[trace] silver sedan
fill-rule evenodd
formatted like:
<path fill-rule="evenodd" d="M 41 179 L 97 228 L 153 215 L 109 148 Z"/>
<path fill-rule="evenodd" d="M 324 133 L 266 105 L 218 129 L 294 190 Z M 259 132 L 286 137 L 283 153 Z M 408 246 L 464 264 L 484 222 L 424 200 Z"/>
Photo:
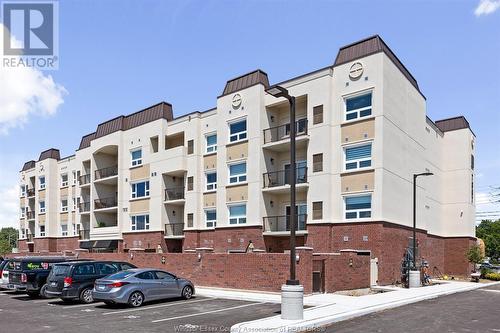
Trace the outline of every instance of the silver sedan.
<path fill-rule="evenodd" d="M 176 276 L 167 272 L 155 269 L 131 269 L 116 273 L 95 281 L 93 292 L 93 298 L 97 301 L 102 301 L 107 304 L 113 304 L 117 303 L 128 304 L 133 307 L 140 307 L 144 302 L 162 299 L 181 297 L 185 299 L 190 299 L 194 294 L 194 286 L 191 281 Z"/>

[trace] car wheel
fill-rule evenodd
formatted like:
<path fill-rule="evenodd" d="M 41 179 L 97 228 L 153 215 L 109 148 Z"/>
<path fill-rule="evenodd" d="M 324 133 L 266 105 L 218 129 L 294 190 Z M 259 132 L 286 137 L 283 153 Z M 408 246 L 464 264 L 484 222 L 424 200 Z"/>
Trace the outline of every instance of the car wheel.
<path fill-rule="evenodd" d="M 81 302 L 88 304 L 92 303 L 94 301 L 92 293 L 92 288 L 84 288 L 81 292 L 79 298 Z"/>
<path fill-rule="evenodd" d="M 139 307 L 143 304 L 144 300 L 144 297 L 142 293 L 137 291 L 134 291 L 130 296 L 128 302 L 129 305 L 133 307 Z"/>
<path fill-rule="evenodd" d="M 43 298 L 48 298 L 47 293 L 46 295 L 47 284 L 44 284 L 41 289 L 40 292 L 40 296 Z"/>
<path fill-rule="evenodd" d="M 185 286 L 182 291 L 182 297 L 187 300 L 191 298 L 193 294 L 193 290 L 192 287 L 188 286 Z"/>

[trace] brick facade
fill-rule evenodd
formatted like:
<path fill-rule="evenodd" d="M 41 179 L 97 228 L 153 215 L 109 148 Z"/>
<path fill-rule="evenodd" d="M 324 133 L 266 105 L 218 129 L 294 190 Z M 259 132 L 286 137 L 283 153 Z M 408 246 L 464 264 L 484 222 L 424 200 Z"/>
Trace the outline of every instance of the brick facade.
<path fill-rule="evenodd" d="M 167 247 L 164 238 L 164 233 L 160 231 L 153 231 L 151 232 L 143 232 L 123 233 L 123 241 L 119 242 L 123 250 L 127 251 L 131 249 L 142 249 L 149 252 L 156 252 L 159 244 L 163 251 L 167 253 Z"/>

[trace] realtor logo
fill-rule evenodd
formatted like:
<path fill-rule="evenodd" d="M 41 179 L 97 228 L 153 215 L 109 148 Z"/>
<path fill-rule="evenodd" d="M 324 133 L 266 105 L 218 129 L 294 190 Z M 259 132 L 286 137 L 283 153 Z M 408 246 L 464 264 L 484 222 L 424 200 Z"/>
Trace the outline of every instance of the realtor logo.
<path fill-rule="evenodd" d="M 20 1 L 4 1 L 2 4 L 2 19 L 4 27 L 3 32 L 3 59 L 2 63 L 3 67 L 36 67 L 42 69 L 57 69 L 58 59 L 58 3 L 55 1 L 38 1 L 34 2 Z"/>

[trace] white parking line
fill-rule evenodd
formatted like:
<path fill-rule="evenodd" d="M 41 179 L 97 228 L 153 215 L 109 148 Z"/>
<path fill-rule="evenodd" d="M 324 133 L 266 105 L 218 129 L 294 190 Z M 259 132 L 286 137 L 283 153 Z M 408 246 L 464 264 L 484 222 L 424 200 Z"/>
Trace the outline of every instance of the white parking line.
<path fill-rule="evenodd" d="M 500 293 L 500 290 L 486 289 L 478 289 L 482 291 L 495 292 Z"/>
<path fill-rule="evenodd" d="M 63 309 L 68 310 L 66 309 L 71 309 L 85 307 L 93 306 L 102 305 L 101 303 L 89 303 L 91 304 L 86 304 L 68 305 L 62 306 Z M 61 304 L 54 304 L 57 305 L 63 305 Z"/>
<path fill-rule="evenodd" d="M 205 299 L 190 301 L 180 301 L 161 305 L 144 307 L 132 309 L 116 311 L 103 313 L 102 315 L 106 315 L 117 314 L 132 312 L 146 310 L 167 307 L 177 305 L 180 303 L 185 304 L 189 304 L 207 301 L 214 300 L 210 298 L 207 299 Z"/>
<path fill-rule="evenodd" d="M 41 299 L 39 300 L 34 300 L 29 303 L 47 303 L 55 301 L 54 299 Z"/>
<path fill-rule="evenodd" d="M 265 304 L 265 302 L 260 302 L 258 303 L 247 304 L 243 305 L 230 307 L 217 310 L 214 310 L 201 313 L 192 314 L 173 317 L 155 320 L 152 321 L 152 323 L 155 323 L 179 319 L 191 317 L 204 315 L 209 314 L 226 311 L 226 310 L 230 310 L 247 307 L 256 305 L 261 304 Z"/>

